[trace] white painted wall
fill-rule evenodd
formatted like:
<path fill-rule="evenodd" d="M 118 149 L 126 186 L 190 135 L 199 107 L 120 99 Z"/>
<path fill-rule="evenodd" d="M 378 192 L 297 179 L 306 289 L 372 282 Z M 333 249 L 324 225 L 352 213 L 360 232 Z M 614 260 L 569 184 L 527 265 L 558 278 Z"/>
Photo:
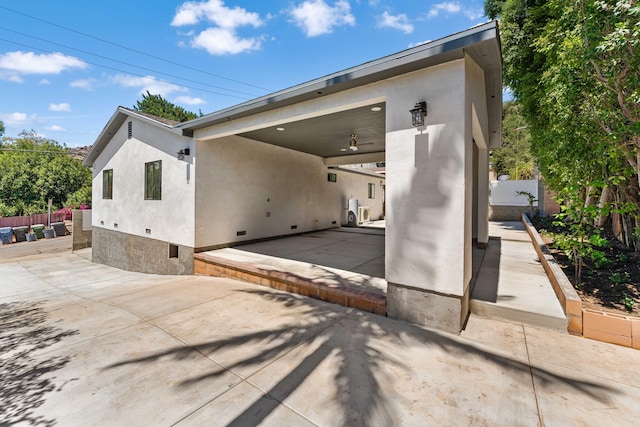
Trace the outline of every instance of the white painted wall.
<path fill-rule="evenodd" d="M 394 80 L 394 90 L 387 97 L 387 139 L 386 143 L 387 189 L 386 278 L 389 282 L 449 295 L 462 296 L 464 291 L 465 199 L 466 184 L 465 169 L 469 160 L 465 140 L 465 71 L 463 59 L 400 77 Z M 408 110 L 416 101 L 427 101 L 428 113 L 425 127 L 420 129 L 412 128 Z"/>
<path fill-rule="evenodd" d="M 335 227 L 346 222 L 346 199 L 358 198 L 361 205 L 371 206 L 373 219 L 382 215 L 382 197 L 381 178 L 330 169 L 325 166 L 323 158 L 235 136 L 231 136 L 213 140 L 197 142 L 197 154 L 195 244 L 197 249 L 230 243 Z M 368 182 L 376 185 L 376 199 L 368 199 Z M 337 182 L 328 182 L 329 172 L 337 174 Z M 237 236 L 237 231 L 246 231 L 246 235 Z"/>
<path fill-rule="evenodd" d="M 188 156 L 183 160 L 178 160 L 176 154 L 180 149 L 189 147 L 193 151 L 193 144 L 190 138 L 185 138 L 173 132 L 158 127 L 136 118 L 131 118 L 133 125 L 133 139 L 127 139 L 127 119 L 93 164 L 92 224 L 97 227 L 193 247 L 195 176 L 193 156 Z M 145 163 L 162 159 L 162 200 L 144 200 L 145 176 Z M 106 169 L 113 169 L 113 200 L 102 199 L 102 172 Z"/>
<path fill-rule="evenodd" d="M 477 242 L 485 245 L 488 241 L 488 150 L 489 133 L 488 112 L 485 77 L 483 69 L 469 56 L 465 56 L 465 94 L 466 112 L 465 133 L 467 165 L 465 169 L 466 194 L 465 223 L 465 249 L 464 253 L 465 269 L 464 285 L 466 291 L 472 277 L 472 238 L 477 238 Z M 474 147 L 476 158 L 474 163 Z"/>
<path fill-rule="evenodd" d="M 465 58 L 386 80 L 279 109 L 197 130 L 198 150 L 211 149 L 221 141 L 230 146 L 232 140 L 222 139 L 238 133 L 358 107 L 382 101 L 386 102 L 386 153 L 387 177 L 386 220 L 386 277 L 389 282 L 455 296 L 464 295 L 470 277 L 472 180 L 472 140 L 473 124 L 467 110 L 472 107 L 467 98 L 467 83 Z M 416 102 L 425 100 L 428 105 L 427 127 L 421 129 L 412 128 L 409 111 Z M 197 234 L 204 232 L 200 212 L 214 212 L 213 201 L 206 205 L 198 188 L 197 203 Z M 266 206 L 262 206 L 259 214 L 237 213 L 248 224 L 247 215 L 253 215 L 263 229 L 267 229 Z M 479 110 L 477 124 L 482 129 L 486 121 L 486 104 Z M 468 83 L 484 86 L 486 82 L 478 80 L 480 73 Z M 259 158 L 262 154 L 249 150 L 245 156 Z M 228 238 L 234 238 L 237 227 L 226 231 Z M 202 172 L 211 168 L 199 164 L 198 183 Z M 264 205 L 270 197 L 265 191 L 262 197 Z M 325 220 L 316 214 L 311 220 L 317 219 L 320 224 Z M 303 193 L 307 192 L 302 185 L 297 191 Z M 206 241 L 224 240 L 221 236 Z M 290 217 L 285 218 L 282 227 L 290 221 Z M 202 238 L 196 237 L 199 246 Z M 277 234 L 286 230 L 278 228 Z"/>
<path fill-rule="evenodd" d="M 538 200 L 538 180 L 507 180 L 505 181 L 490 181 L 490 202 L 492 206 L 529 206 L 528 199 L 526 196 L 520 195 L 516 195 L 518 191 L 530 192 Z M 537 200 L 533 205 L 538 206 Z"/>

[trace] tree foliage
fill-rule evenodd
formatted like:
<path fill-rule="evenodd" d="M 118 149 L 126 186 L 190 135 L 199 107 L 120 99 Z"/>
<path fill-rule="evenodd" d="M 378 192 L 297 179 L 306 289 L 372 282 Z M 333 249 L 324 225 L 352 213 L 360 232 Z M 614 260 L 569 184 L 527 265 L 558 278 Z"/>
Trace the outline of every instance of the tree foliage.
<path fill-rule="evenodd" d="M 610 225 L 621 240 L 638 250 L 640 246 L 640 220 L 638 211 L 640 178 L 640 37 L 640 8 L 635 0 L 485 0 L 485 10 L 490 18 L 500 18 L 505 82 L 512 90 L 515 98 L 522 106 L 522 112 L 530 131 L 532 151 L 547 183 L 571 206 L 577 207 L 576 199 L 580 199 L 585 207 L 595 205 L 601 208 L 603 214 L 615 213 Z M 584 220 L 585 216 L 575 212 L 566 216 Z"/>
<path fill-rule="evenodd" d="M 2 136 L 4 134 L 5 130 L 4 124 L 1 120 L 0 123 L 0 136 Z"/>
<path fill-rule="evenodd" d="M 531 141 L 529 131 L 521 111 L 521 107 L 516 101 L 509 101 L 504 103 L 503 122 L 503 142 L 501 148 L 492 151 L 490 160 L 498 176 L 503 175 L 509 175 L 511 179 L 533 179 L 534 175 L 534 161 L 531 151 Z"/>
<path fill-rule="evenodd" d="M 137 111 L 180 122 L 182 122 L 194 119 L 198 117 L 198 115 L 172 103 L 165 99 L 160 95 L 154 95 L 147 91 L 142 100 L 137 102 L 133 108 Z"/>
<path fill-rule="evenodd" d="M 91 185 L 91 173 L 89 169 L 83 166 L 79 160 L 67 156 L 66 148 L 55 141 L 40 137 L 34 132 L 21 132 L 18 138 L 4 138 L 0 155 L 0 215 L 7 216 L 47 212 L 47 200 L 51 199 L 55 207 L 62 207 L 68 196 L 82 188 Z"/>

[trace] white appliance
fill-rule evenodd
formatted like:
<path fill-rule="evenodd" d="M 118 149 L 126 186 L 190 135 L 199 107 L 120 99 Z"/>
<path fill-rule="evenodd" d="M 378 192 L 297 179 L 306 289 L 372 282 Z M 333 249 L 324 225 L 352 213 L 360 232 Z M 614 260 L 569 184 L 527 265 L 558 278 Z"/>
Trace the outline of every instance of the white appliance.
<path fill-rule="evenodd" d="M 370 212 L 371 208 L 366 206 L 361 206 L 359 207 L 358 208 L 358 223 L 370 222 L 370 216 L 371 218 Z"/>
<path fill-rule="evenodd" d="M 348 199 L 348 206 L 347 225 L 350 227 L 358 227 L 358 199 Z"/>

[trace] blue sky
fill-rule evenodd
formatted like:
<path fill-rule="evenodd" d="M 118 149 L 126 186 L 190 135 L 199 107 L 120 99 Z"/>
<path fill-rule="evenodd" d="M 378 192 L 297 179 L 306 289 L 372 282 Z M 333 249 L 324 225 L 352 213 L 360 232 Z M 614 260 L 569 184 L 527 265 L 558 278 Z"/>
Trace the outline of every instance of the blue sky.
<path fill-rule="evenodd" d="M 385 0 L 269 0 L 149 1 L 3 0 L 0 6 L 0 118 L 5 125 L 5 136 L 16 136 L 23 130 L 35 130 L 38 134 L 72 147 L 92 144 L 118 106 L 133 107 L 147 90 L 191 111 L 209 113 L 390 54 L 470 28 L 486 21 L 482 0 L 451 1 Z"/>

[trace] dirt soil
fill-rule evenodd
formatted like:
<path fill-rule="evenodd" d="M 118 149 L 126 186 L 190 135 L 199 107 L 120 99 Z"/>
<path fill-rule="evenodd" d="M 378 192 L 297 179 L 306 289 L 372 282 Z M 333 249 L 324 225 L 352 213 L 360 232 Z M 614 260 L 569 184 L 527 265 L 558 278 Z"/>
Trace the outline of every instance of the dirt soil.
<path fill-rule="evenodd" d="M 620 314 L 640 317 L 640 253 L 627 248 L 613 237 L 605 235 L 608 243 L 605 248 L 601 248 L 610 262 L 598 269 L 590 260 L 585 260 L 580 281 L 576 281 L 574 265 L 564 252 L 554 247 L 554 240 L 551 234 L 562 231 L 548 222 L 535 217 L 533 223 L 547 245 L 550 251 L 576 290 L 583 302 L 583 307 Z"/>

